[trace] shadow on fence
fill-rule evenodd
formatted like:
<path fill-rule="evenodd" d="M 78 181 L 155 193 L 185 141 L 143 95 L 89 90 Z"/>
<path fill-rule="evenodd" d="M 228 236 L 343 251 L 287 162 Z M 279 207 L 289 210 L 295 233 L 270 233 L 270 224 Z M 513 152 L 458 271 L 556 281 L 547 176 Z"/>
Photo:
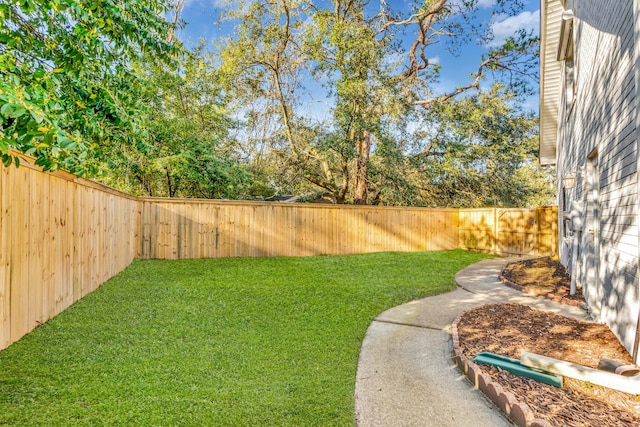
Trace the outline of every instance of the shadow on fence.
<path fill-rule="evenodd" d="M 557 220 L 558 222 L 557 206 L 546 206 L 533 209 L 495 208 L 460 209 L 459 224 L 460 248 L 491 253 L 502 256 L 534 256 L 557 255 L 558 239 Z"/>
<path fill-rule="evenodd" d="M 144 199 L 142 211 L 142 236 L 139 257 L 159 259 L 274 256 L 297 256 L 343 254 L 389 251 L 422 251 L 458 248 L 457 209 L 439 209 L 362 207 L 327 205 L 315 205 L 187 200 Z"/>
<path fill-rule="evenodd" d="M 0 350 L 59 313 L 121 271 L 135 258 L 154 259 L 279 256 L 302 256 L 394 251 L 426 251 L 462 248 L 504 255 L 543 255 L 555 253 L 557 246 L 555 207 L 531 210 L 489 209 L 441 209 L 293 204 L 181 199 L 137 198 L 64 172 L 43 173 L 26 163 L 19 168 L 0 168 Z"/>

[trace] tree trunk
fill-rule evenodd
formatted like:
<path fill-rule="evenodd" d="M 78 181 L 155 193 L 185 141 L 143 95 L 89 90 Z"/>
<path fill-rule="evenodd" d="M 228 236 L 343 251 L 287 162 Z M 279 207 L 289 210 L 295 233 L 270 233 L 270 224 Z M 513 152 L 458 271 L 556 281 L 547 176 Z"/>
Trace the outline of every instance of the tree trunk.
<path fill-rule="evenodd" d="M 346 201 L 346 197 L 349 190 L 349 164 L 347 160 L 346 161 L 343 156 L 342 165 L 342 184 L 340 189 L 336 197 L 336 204 L 344 204 Z"/>
<path fill-rule="evenodd" d="M 354 196 L 353 203 L 357 205 L 363 205 L 367 204 L 368 188 L 368 164 L 370 156 L 371 142 L 371 137 L 370 132 L 365 130 L 358 138 L 356 146 L 355 173 Z"/>
<path fill-rule="evenodd" d="M 294 158 L 297 158 L 298 154 L 297 147 L 294 142 L 293 133 L 291 122 L 290 112 L 285 98 L 281 87 L 279 75 L 274 70 L 274 83 L 275 83 L 282 112 L 283 122 L 285 126 L 286 136 Z"/>
<path fill-rule="evenodd" d="M 166 174 L 167 188 L 168 186 L 169 197 L 174 197 L 175 189 L 172 184 L 172 181 L 171 176 L 167 167 L 165 167 Z"/>

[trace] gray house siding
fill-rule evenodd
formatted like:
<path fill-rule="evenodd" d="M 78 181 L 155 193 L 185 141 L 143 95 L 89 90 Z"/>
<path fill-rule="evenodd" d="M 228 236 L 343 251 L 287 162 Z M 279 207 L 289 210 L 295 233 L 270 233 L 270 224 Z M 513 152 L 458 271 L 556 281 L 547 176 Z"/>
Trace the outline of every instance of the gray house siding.
<path fill-rule="evenodd" d="M 582 229 L 571 232 L 560 226 L 561 259 L 570 269 L 586 296 L 588 305 L 595 318 L 608 324 L 629 351 L 633 351 L 639 307 L 638 276 L 638 197 L 635 62 L 635 35 L 633 2 L 626 0 L 581 0 L 564 6 L 573 10 L 573 32 L 575 99 L 572 108 L 567 108 L 569 81 L 564 67 L 561 88 L 558 123 L 557 163 L 560 215 L 561 224 L 566 224 L 572 200 L 580 203 L 573 208 L 584 223 Z M 574 188 L 563 188 L 563 178 L 575 173 L 576 179 Z"/>

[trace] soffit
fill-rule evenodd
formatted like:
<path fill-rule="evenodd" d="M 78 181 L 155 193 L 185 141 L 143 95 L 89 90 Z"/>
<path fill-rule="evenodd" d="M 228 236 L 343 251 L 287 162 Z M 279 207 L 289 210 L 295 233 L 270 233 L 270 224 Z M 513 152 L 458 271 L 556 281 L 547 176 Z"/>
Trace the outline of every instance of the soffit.
<path fill-rule="evenodd" d="M 544 166 L 556 164 L 556 154 L 558 130 L 558 114 L 561 95 L 561 62 L 557 62 L 557 51 L 560 39 L 561 23 L 563 8 L 560 0 L 541 0 L 540 57 L 540 115 L 539 156 L 540 164 Z"/>

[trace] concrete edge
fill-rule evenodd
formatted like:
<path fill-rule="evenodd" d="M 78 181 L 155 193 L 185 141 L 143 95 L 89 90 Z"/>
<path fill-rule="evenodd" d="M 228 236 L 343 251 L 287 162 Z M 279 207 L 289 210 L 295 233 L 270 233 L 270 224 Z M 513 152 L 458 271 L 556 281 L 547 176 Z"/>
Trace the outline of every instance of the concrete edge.
<path fill-rule="evenodd" d="M 491 376 L 483 373 L 478 365 L 470 360 L 462 354 L 457 326 L 462 317 L 467 313 L 479 307 L 475 307 L 459 314 L 453 322 L 450 330 L 454 355 L 454 360 L 457 366 L 474 386 L 481 391 L 513 422 L 520 427 L 549 427 L 550 425 L 546 420 L 539 418 L 535 418 L 534 413 L 526 403 L 518 401 L 515 396 L 510 392 L 505 391 L 499 383 L 493 381 Z"/>

